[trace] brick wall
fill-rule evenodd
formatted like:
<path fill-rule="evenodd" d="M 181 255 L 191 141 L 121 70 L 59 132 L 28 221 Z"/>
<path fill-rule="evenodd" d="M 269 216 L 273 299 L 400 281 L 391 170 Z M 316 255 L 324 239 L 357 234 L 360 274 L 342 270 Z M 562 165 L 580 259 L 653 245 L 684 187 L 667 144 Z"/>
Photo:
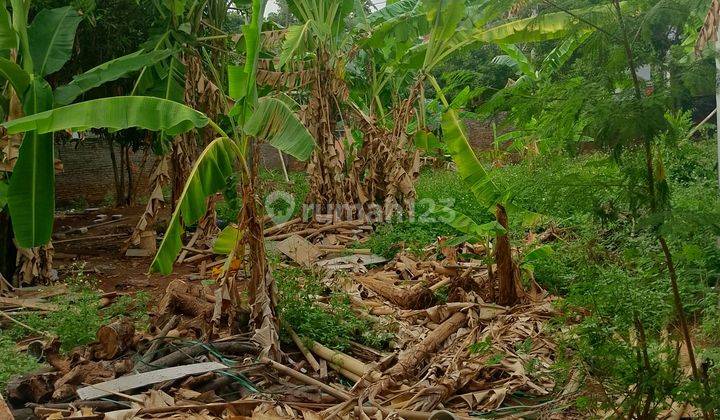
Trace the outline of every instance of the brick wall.
<path fill-rule="evenodd" d="M 100 204 L 107 197 L 114 198 L 115 192 L 114 177 L 108 144 L 105 140 L 88 138 L 79 143 L 69 142 L 56 142 L 56 157 L 63 162 L 63 172 L 56 174 L 56 202 L 61 206 L 85 200 L 88 204 L 95 205 Z M 143 159 L 144 151 L 139 151 L 131 156 L 134 163 L 134 183 L 140 182 L 137 191 L 139 196 L 147 195 L 147 185 L 155 158 L 150 154 L 145 165 L 144 173 L 138 173 Z M 119 147 L 115 147 L 115 154 L 119 164 Z"/>

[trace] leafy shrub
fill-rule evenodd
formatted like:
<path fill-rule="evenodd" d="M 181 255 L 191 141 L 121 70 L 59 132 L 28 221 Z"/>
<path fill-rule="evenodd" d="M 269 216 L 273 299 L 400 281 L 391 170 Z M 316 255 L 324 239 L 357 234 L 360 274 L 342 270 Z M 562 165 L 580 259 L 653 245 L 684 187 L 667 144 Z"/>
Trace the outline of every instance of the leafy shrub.
<path fill-rule="evenodd" d="M 279 295 L 278 311 L 284 322 L 288 323 L 298 335 L 318 342 L 328 347 L 342 351 L 349 348 L 351 339 L 371 346 L 380 348 L 385 347 L 392 335 L 361 319 L 353 311 L 348 296 L 342 293 L 331 292 L 322 285 L 317 273 L 295 267 L 275 268 L 273 272 L 278 285 Z M 329 295 L 328 307 L 321 306 L 317 302 L 317 296 Z M 284 336 L 285 341 L 289 341 L 288 337 Z"/>

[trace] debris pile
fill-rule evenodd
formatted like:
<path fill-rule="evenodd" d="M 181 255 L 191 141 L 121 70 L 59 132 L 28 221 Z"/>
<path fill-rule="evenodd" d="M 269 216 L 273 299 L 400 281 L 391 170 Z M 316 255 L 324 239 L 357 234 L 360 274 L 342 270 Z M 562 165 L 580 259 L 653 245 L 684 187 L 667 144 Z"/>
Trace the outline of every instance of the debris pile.
<path fill-rule="evenodd" d="M 199 266 L 199 272 L 171 282 L 153 315 L 151 332 L 138 331 L 128 322 L 120 319 L 99 329 L 95 343 L 62 355 L 57 341 L 46 342 L 40 352 L 51 368 L 13 380 L 5 394 L 17 418 L 76 418 L 91 419 L 180 418 L 206 419 L 221 418 L 395 418 L 418 419 L 440 418 L 444 409 L 457 418 L 488 412 L 519 416 L 552 408 L 554 383 L 551 371 L 555 348 L 546 331 L 546 323 L 553 314 L 552 298 L 536 287 L 526 295 L 524 303 L 510 309 L 487 302 L 493 294 L 493 267 L 485 265 L 486 249 L 480 245 L 446 246 L 442 238 L 420 255 L 403 252 L 389 261 L 362 248 L 369 226 L 357 221 L 308 226 L 296 219 L 266 231 L 266 237 L 284 257 L 284 263 L 317 271 L 328 289 L 345 293 L 356 316 L 384 325 L 392 331 L 393 338 L 385 349 L 353 342 L 343 353 L 295 332 L 285 321 L 282 329 L 290 336 L 281 361 L 260 357 L 260 350 L 247 334 L 233 334 L 244 315 L 228 311 L 224 288 L 199 279 L 226 276 L 224 271 L 211 272 L 209 268 L 224 267 L 237 271 L 240 266 L 210 252 L 187 247 L 183 260 Z M 322 308 L 326 299 L 318 295 L 316 304 Z"/>

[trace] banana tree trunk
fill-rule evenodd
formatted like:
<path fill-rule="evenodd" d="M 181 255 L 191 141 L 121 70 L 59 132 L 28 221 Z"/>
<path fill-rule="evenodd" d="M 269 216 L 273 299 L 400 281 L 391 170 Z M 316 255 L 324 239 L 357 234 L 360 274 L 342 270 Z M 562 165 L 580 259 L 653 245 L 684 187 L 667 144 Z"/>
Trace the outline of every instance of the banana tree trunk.
<path fill-rule="evenodd" d="M 506 210 L 502 205 L 498 204 L 496 207 L 496 218 L 499 224 L 505 228 L 506 232 L 496 237 L 495 250 L 495 257 L 497 268 L 496 275 L 498 280 L 499 292 L 497 299 L 497 303 L 506 306 L 511 306 L 518 302 L 518 296 L 516 288 L 517 279 L 517 271 L 512 258 L 512 253 L 508 233 L 508 218 Z"/>
<path fill-rule="evenodd" d="M 276 310 L 277 302 L 277 286 L 267 263 L 264 236 L 263 217 L 258 208 L 259 199 L 254 188 L 257 184 L 256 165 L 256 154 L 250 161 L 251 173 L 249 178 L 243 178 L 243 195 L 244 201 L 240 217 L 240 226 L 249 249 L 248 261 L 250 266 L 250 280 L 248 286 L 248 296 L 250 308 L 250 324 L 254 331 L 253 339 L 261 346 L 261 356 L 280 361 L 279 324 Z M 237 285 L 230 287 L 231 298 L 237 312 L 240 302 Z M 242 249 L 239 259 L 245 254 Z"/>
<path fill-rule="evenodd" d="M 16 257 L 17 250 L 12 239 L 13 237 L 12 226 L 8 212 L 4 210 L 0 209 L 0 274 L 6 279 L 12 279 L 15 271 Z"/>

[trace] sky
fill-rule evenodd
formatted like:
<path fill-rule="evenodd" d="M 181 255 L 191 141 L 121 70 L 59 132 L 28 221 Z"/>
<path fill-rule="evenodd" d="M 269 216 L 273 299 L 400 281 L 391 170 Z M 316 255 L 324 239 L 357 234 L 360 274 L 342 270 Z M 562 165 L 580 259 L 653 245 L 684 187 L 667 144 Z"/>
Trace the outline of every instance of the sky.
<path fill-rule="evenodd" d="M 278 6 L 275 0 L 269 0 L 267 5 L 266 8 L 265 13 L 266 17 L 269 13 L 272 13 L 278 11 Z M 373 4 L 378 8 L 381 8 L 385 6 L 386 0 L 373 0 Z"/>

